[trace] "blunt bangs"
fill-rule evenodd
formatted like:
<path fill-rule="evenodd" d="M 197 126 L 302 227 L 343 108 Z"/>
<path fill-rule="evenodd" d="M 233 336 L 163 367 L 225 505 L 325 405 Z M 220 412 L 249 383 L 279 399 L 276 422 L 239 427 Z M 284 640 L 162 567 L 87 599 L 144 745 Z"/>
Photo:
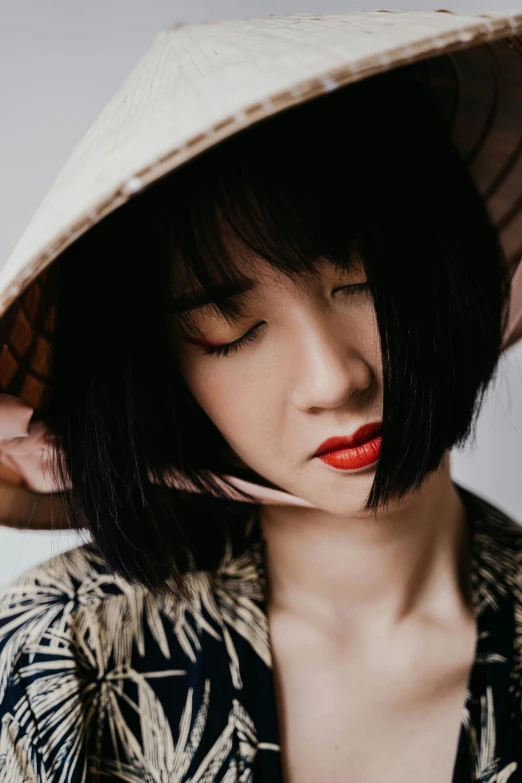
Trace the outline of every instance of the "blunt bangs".
<path fill-rule="evenodd" d="M 365 509 L 374 512 L 420 488 L 426 475 L 440 468 L 445 452 L 469 439 L 487 387 L 497 368 L 509 304 L 509 275 L 496 232 L 465 165 L 432 101 L 420 69 L 408 67 L 343 88 L 278 114 L 228 139 L 158 182 L 100 222 L 60 256 L 52 399 L 47 419 L 59 445 L 56 469 L 59 480 L 72 482 L 70 514 L 82 513 L 105 559 L 126 578 L 160 591 L 168 585 L 184 592 L 183 573 L 190 568 L 215 568 L 224 554 L 225 534 L 243 526 L 253 511 L 251 503 L 227 499 L 208 475 L 212 471 L 238 473 L 224 438 L 193 399 L 180 376 L 164 322 L 170 296 L 181 293 L 187 282 L 204 290 L 227 318 L 235 315 L 235 305 L 218 303 L 218 285 L 239 277 L 239 268 L 254 253 L 296 282 L 326 261 L 347 272 L 359 259 L 364 265 L 373 298 L 382 349 L 384 396 L 382 448 Z M 198 495 L 169 487 L 163 477 L 172 469 L 182 471 L 203 493 Z M 207 462 L 193 444 L 204 440 L 209 445 Z M 173 263 L 184 273 L 172 278 Z M 243 475 L 269 486 L 260 476 Z"/>

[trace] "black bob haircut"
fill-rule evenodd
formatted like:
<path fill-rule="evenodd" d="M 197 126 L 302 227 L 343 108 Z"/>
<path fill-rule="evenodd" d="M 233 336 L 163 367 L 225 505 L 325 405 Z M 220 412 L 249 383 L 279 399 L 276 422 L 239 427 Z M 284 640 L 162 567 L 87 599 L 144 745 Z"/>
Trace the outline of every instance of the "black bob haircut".
<path fill-rule="evenodd" d="M 423 82 L 408 67 L 343 88 L 268 118 L 224 141 L 154 184 L 103 220 L 67 250 L 57 262 L 59 283 L 48 424 L 58 443 L 57 476 L 72 484 L 70 515 L 82 514 L 106 562 L 124 577 L 158 591 L 174 588 L 184 595 L 187 569 L 216 567 L 224 551 L 225 531 L 243 525 L 257 505 L 221 497 L 208 471 L 230 467 L 225 440 L 190 395 L 180 375 L 164 318 L 172 259 L 182 258 L 187 271 L 213 297 L 218 283 L 238 274 L 222 235 L 222 217 L 247 250 L 256 253 L 295 281 L 305 271 L 314 272 L 322 258 L 348 271 L 357 253 L 362 258 L 374 303 L 382 350 L 384 396 L 382 447 L 365 510 L 374 511 L 420 487 L 427 474 L 439 469 L 446 451 L 469 438 L 486 389 L 497 368 L 508 311 L 509 276 L 497 233 L 468 171 Z M 180 470 L 204 493 L 189 493 L 166 486 L 161 478 L 171 469 Z M 206 464 L 194 442 L 209 444 Z"/>

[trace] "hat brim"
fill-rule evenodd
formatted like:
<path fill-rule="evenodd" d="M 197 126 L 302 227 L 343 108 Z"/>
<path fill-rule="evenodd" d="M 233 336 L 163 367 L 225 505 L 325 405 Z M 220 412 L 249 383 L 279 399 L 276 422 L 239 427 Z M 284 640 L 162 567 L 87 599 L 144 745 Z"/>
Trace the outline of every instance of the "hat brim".
<path fill-rule="evenodd" d="M 0 319 L 5 333 L 0 358 L 0 389 L 42 412 L 49 381 L 46 370 L 52 350 L 52 316 L 48 293 L 53 284 L 52 265 L 61 253 L 98 222 L 146 188 L 222 140 L 274 114 L 367 77 L 405 65 L 423 62 L 428 64 L 429 80 L 498 228 L 507 260 L 513 273 L 511 315 L 504 341 L 505 349 L 522 337 L 522 116 L 522 15 L 400 11 L 373 11 L 320 16 L 307 14 L 176 25 L 163 30 L 75 149 L 0 272 Z"/>

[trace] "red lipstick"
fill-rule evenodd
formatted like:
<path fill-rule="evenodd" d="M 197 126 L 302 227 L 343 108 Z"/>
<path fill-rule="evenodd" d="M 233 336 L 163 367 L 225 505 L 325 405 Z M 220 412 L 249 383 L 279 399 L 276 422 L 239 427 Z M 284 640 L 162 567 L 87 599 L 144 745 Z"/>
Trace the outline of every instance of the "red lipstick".
<path fill-rule="evenodd" d="M 374 422 L 360 427 L 352 436 L 340 436 L 332 437 L 323 442 L 315 454 L 321 460 L 332 467 L 342 470 L 357 470 L 368 466 L 376 462 L 379 456 L 382 439 L 379 433 L 383 422 Z"/>

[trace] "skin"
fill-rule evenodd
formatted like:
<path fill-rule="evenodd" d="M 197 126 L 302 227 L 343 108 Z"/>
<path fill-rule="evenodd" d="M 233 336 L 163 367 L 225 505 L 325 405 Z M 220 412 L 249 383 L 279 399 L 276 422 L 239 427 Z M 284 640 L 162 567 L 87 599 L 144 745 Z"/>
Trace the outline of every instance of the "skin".
<path fill-rule="evenodd" d="M 346 781 L 346 769 L 350 768 L 350 782 L 397 781 L 420 779 L 447 783 L 451 779 L 463 703 L 476 641 L 475 618 L 471 607 L 465 509 L 451 480 L 449 453 L 439 471 L 428 476 L 420 491 L 390 505 L 374 517 L 362 510 L 375 475 L 372 467 L 353 473 L 339 472 L 311 455 L 331 435 L 350 435 L 365 423 L 382 419 L 383 390 L 379 337 L 371 295 L 365 290 L 344 297 L 341 287 L 365 281 L 363 265 L 344 275 L 325 263 L 319 277 L 302 278 L 299 286 L 270 268 L 261 258 L 252 255 L 244 261 L 244 272 L 258 281 L 258 288 L 250 294 L 245 318 L 234 326 L 205 309 L 193 314 L 205 339 L 218 344 L 238 339 L 258 322 L 264 322 L 255 339 L 227 357 L 205 354 L 205 349 L 186 341 L 179 332 L 174 334 L 174 345 L 189 389 L 241 461 L 281 488 L 314 503 L 313 509 L 266 505 L 261 510 L 261 525 L 267 544 L 268 616 L 282 737 L 282 753 L 286 781 Z"/>

